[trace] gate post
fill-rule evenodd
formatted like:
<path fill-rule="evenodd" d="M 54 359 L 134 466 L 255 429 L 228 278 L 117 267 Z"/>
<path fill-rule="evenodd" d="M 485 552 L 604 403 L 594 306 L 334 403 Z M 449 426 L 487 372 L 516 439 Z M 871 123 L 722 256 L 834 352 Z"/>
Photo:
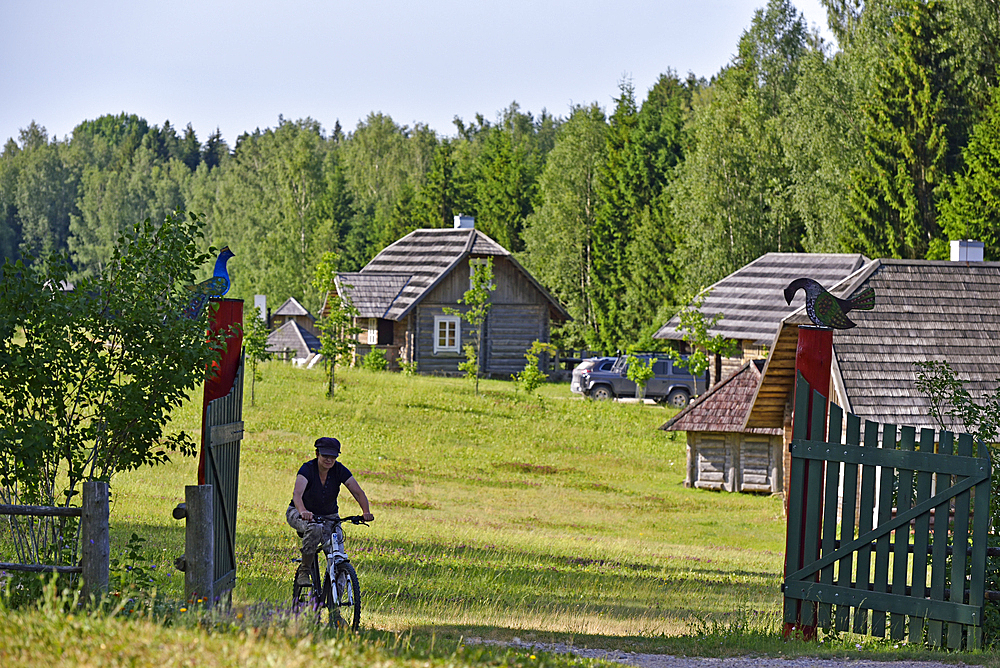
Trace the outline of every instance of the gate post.
<path fill-rule="evenodd" d="M 202 417 L 211 401 L 226 396 L 231 390 L 240 365 L 242 346 L 242 333 L 226 341 L 226 348 L 220 361 L 210 372 L 204 386 Z M 233 299 L 214 299 L 210 302 L 217 306 L 209 325 L 210 332 L 214 333 L 236 324 L 243 326 L 243 300 Z M 205 449 L 209 444 L 203 423 L 202 428 L 202 445 L 199 460 L 198 481 L 201 486 L 206 483 L 205 471 L 206 459 Z"/>
<path fill-rule="evenodd" d="M 793 425 L 793 432 L 811 440 L 826 440 L 825 432 L 828 398 L 821 411 L 814 409 L 813 403 L 817 392 L 824 397 L 829 391 L 831 375 L 833 330 L 827 327 L 800 325 L 795 359 L 796 379 L 801 375 L 811 389 L 808 395 L 807 407 L 793 406 L 794 420 L 805 416 L 805 425 Z M 786 516 L 791 523 L 793 517 L 788 511 L 791 503 L 800 504 L 804 510 L 810 493 L 822 503 L 824 468 L 820 461 L 805 469 L 801 495 L 793 499 L 788 492 L 785 497 Z M 811 560 L 807 557 L 820 546 L 805 546 L 805 524 L 808 519 L 804 512 L 799 515 L 801 524 L 795 532 L 786 529 L 786 539 L 797 534 L 799 542 L 795 551 L 786 546 L 785 575 L 798 570 Z M 784 622 L 783 637 L 789 637 L 796 625 L 800 630 L 804 639 L 815 639 L 817 630 L 815 609 L 811 614 L 803 615 L 803 606 L 816 607 L 814 603 L 797 602 L 796 623 Z M 789 473 L 791 466 L 791 452 L 789 444 L 785 452 L 785 471 Z M 798 554 L 797 563 L 789 563 L 790 554 Z M 814 413 L 821 418 L 819 424 L 814 424 Z M 803 617 L 812 621 L 808 624 L 803 624 Z M 793 394 L 798 402 L 799 392 Z M 820 509 L 817 517 L 822 517 Z"/>
<path fill-rule="evenodd" d="M 95 603 L 109 588 L 110 545 L 109 534 L 109 501 L 108 486 L 107 482 L 89 481 L 83 483 L 81 527 L 81 559 L 83 586 L 82 593 L 84 600 L 89 602 L 92 598 Z"/>
<path fill-rule="evenodd" d="M 201 598 L 205 599 L 206 607 L 211 607 L 214 600 L 214 540 L 213 517 L 213 489 L 211 485 L 190 485 L 185 487 L 186 519 L 185 542 L 185 599 L 190 602 L 194 602 Z"/>

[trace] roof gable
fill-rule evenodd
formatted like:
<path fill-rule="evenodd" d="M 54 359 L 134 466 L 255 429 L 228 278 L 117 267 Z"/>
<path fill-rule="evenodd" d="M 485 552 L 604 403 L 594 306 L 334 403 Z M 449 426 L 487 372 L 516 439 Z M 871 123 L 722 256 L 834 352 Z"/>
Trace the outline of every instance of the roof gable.
<path fill-rule="evenodd" d="M 300 357 L 307 357 L 310 352 L 318 352 L 322 344 L 317 337 L 303 327 L 296 320 L 289 320 L 268 335 L 267 352 L 280 353 L 289 349 L 296 351 Z"/>
<path fill-rule="evenodd" d="M 409 274 L 410 278 L 405 287 L 400 291 L 384 317 L 393 320 L 401 318 L 413 307 L 476 246 L 479 254 L 509 256 L 509 252 L 477 229 L 420 229 L 412 232 L 377 254 L 359 273 L 386 272 Z"/>
<path fill-rule="evenodd" d="M 847 410 L 869 420 L 921 427 L 938 427 L 929 416 L 929 400 L 916 389 L 916 361 L 947 360 L 975 399 L 994 391 L 1000 372 L 1000 263 L 978 263 L 881 259 L 830 290 L 843 298 L 871 286 L 876 292 L 876 305 L 873 311 L 852 311 L 850 315 L 858 327 L 833 331 L 834 383 L 842 386 Z M 786 397 L 794 385 L 794 361 L 798 324 L 809 323 L 803 308 L 786 317 L 775 338 L 762 381 L 747 421 L 747 426 L 773 426 L 778 418 L 775 410 L 766 410 L 767 397 Z M 964 429 L 964 425 L 949 425 L 956 430 Z"/>
<path fill-rule="evenodd" d="M 708 332 L 709 336 L 722 335 L 728 339 L 751 340 L 757 343 L 770 343 L 782 319 L 797 308 L 795 301 L 791 307 L 785 303 L 781 290 L 792 280 L 805 276 L 812 278 L 825 285 L 833 285 L 871 261 L 862 255 L 854 254 L 767 253 L 703 291 L 704 298 L 700 310 L 708 319 L 720 312 L 723 316 Z M 676 331 L 680 324 L 680 315 L 676 315 L 655 333 L 654 338 L 680 340 L 683 333 Z M 803 297 L 796 296 L 800 306 Z"/>
<path fill-rule="evenodd" d="M 297 300 L 293 297 L 289 297 L 271 316 L 307 316 L 312 317 L 308 310 Z"/>

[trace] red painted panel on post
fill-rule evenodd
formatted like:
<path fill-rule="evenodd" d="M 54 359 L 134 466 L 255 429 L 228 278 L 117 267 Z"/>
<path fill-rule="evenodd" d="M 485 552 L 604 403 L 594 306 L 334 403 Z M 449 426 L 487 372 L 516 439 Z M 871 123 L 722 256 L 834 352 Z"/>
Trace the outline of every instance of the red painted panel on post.
<path fill-rule="evenodd" d="M 205 382 L 202 413 L 204 421 L 204 414 L 209 402 L 227 395 L 232 389 L 239 366 L 242 347 L 242 333 L 240 333 L 228 340 L 226 349 L 219 364 L 213 364 L 214 373 L 210 372 Z M 209 326 L 210 332 L 218 332 L 238 323 L 242 332 L 243 314 L 243 300 L 233 299 L 213 299 L 209 303 L 218 305 Z M 198 475 L 199 484 L 205 484 L 205 450 L 206 441 L 203 423 L 202 428 L 202 446 L 199 460 Z"/>
<path fill-rule="evenodd" d="M 812 389 L 818 391 L 825 396 L 829 393 L 831 374 L 833 329 L 810 326 L 800 326 L 795 361 L 796 371 L 801 373 Z M 810 421 L 812 414 L 812 394 L 810 394 L 810 404 L 808 413 Z M 812 438 L 811 423 L 807 428 L 807 438 Z"/>
<path fill-rule="evenodd" d="M 832 361 L 832 345 L 833 329 L 822 327 L 802 325 L 799 328 L 795 365 L 797 373 L 801 373 L 811 389 L 825 396 L 829 393 Z M 796 624 L 784 623 L 783 636 L 788 638 L 798 631 L 804 640 L 815 640 L 817 636 L 817 625 L 801 625 L 802 605 L 816 606 L 812 603 L 801 602 L 797 605 L 798 611 L 797 617 L 800 621 Z M 824 473 L 822 468 L 817 479 L 810 478 L 808 469 L 804 481 L 802 498 L 792 500 L 786 496 L 786 503 L 806 503 L 806 496 L 811 486 L 824 486 Z M 805 431 L 807 440 L 814 438 L 811 422 L 814 392 L 810 391 L 807 409 L 807 423 Z M 803 567 L 804 546 L 800 544 L 799 555 L 799 563 L 790 565 L 786 563 L 785 574 Z M 823 413 L 823 424 L 817 426 L 816 439 L 826 439 L 825 426 L 828 404 L 828 398 Z M 805 536 L 804 525 L 798 535 Z M 801 414 L 793 410 L 793 415 Z"/>

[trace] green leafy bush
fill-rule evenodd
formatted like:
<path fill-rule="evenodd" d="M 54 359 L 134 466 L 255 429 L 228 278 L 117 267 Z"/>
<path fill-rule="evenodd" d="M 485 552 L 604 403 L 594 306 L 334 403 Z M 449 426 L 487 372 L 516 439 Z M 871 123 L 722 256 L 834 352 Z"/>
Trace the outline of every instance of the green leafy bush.
<path fill-rule="evenodd" d="M 517 383 L 519 388 L 530 394 L 539 388 L 546 380 L 548 376 L 538 368 L 540 354 L 546 353 L 553 354 L 557 351 L 554 345 L 535 340 L 525 354 L 527 362 L 524 369 L 517 374 L 513 374 L 513 378 Z"/>
<path fill-rule="evenodd" d="M 636 396 L 640 397 L 643 395 L 645 386 L 648 382 L 655 374 L 652 367 L 658 360 L 654 358 L 641 359 L 629 353 L 627 357 L 628 368 L 626 373 L 628 378 L 637 385 Z"/>
<path fill-rule="evenodd" d="M 71 506 L 77 504 L 82 483 L 91 480 L 109 481 L 117 473 L 169 461 L 169 453 L 194 454 L 197 446 L 191 433 L 165 431 L 170 416 L 204 380 L 206 368 L 219 357 L 229 331 L 205 339 L 210 307 L 195 320 L 180 316 L 191 296 L 183 287 L 197 282 L 196 272 L 211 256 L 199 250 L 203 224 L 201 217 L 176 212 L 156 226 L 147 218 L 119 238 L 110 259 L 96 278 L 82 280 L 68 290 L 70 263 L 67 254 L 54 254 L 40 261 L 25 257 L 15 263 L 5 262 L 0 273 L 0 443 L 0 504 Z M 11 523 L 20 563 L 76 563 L 79 524 L 50 518 L 23 518 Z"/>
<path fill-rule="evenodd" d="M 372 371 L 385 371 L 388 367 L 388 362 L 385 351 L 382 349 L 375 348 L 365 355 L 362 361 L 362 368 Z"/>

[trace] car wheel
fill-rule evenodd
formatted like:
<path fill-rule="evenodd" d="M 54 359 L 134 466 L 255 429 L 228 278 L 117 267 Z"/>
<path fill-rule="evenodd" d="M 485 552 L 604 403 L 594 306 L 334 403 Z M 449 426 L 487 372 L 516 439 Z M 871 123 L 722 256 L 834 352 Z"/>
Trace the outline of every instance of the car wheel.
<path fill-rule="evenodd" d="M 614 398 L 614 395 L 610 387 L 603 385 L 592 388 L 590 395 L 594 400 L 609 400 Z"/>
<path fill-rule="evenodd" d="M 676 408 L 683 408 L 687 406 L 691 397 L 688 392 L 682 389 L 675 389 L 669 393 L 666 403 L 670 406 Z"/>

